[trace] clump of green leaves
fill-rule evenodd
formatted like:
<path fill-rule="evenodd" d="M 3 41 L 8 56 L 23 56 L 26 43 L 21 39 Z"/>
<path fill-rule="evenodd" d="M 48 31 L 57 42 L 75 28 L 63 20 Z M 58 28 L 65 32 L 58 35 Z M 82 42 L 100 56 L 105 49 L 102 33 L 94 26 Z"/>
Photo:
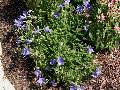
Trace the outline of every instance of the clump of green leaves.
<path fill-rule="evenodd" d="M 38 67 L 40 67 L 42 74 L 46 79 L 48 81 L 55 80 L 58 84 L 62 81 L 66 82 L 66 86 L 72 82 L 78 83 L 82 81 L 86 77 L 90 75 L 93 71 L 95 67 L 94 66 L 92 61 L 93 59 L 93 53 L 92 55 L 93 49 L 91 48 L 86 48 L 89 46 L 93 47 L 95 51 L 103 50 L 106 49 L 110 50 L 115 47 L 118 42 L 119 36 L 115 31 L 113 31 L 111 26 L 109 23 L 109 16 L 105 21 L 101 21 L 97 18 L 100 14 L 104 12 L 105 14 L 107 11 L 107 7 L 105 6 L 101 6 L 101 5 L 97 3 L 95 4 L 94 2 L 86 3 L 81 0 L 77 0 L 72 2 L 65 2 L 68 4 L 61 4 L 61 6 L 60 7 L 60 2 L 55 0 L 41 0 L 38 2 L 36 1 L 32 4 L 35 4 L 33 8 L 34 12 L 30 14 L 32 15 L 28 17 L 24 20 L 26 28 L 27 29 L 20 27 L 17 33 L 20 37 L 22 44 L 23 42 L 22 46 L 29 48 L 31 57 L 34 59 Z M 28 38 L 33 41 L 29 45 L 24 43 L 26 39 L 27 38 Z M 26 51 L 28 55 L 28 49 L 25 48 L 23 51 L 24 51 L 24 56 Z M 29 1 L 28 4 L 29 6 Z M 18 22 L 17 23 L 19 26 Z"/>

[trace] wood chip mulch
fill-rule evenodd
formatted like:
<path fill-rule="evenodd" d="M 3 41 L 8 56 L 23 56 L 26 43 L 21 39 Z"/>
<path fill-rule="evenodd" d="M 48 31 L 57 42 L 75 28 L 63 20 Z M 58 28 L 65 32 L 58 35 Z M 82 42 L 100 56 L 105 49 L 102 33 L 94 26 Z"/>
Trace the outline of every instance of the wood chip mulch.
<path fill-rule="evenodd" d="M 111 53 L 106 53 L 102 54 L 100 53 L 96 56 L 96 60 L 97 64 L 101 66 L 102 68 L 102 73 L 99 77 L 95 79 L 96 78 L 90 78 L 90 80 L 86 80 L 82 85 L 87 89 L 85 90 L 120 90 L 120 49 L 116 50 L 115 50 Z"/>
<path fill-rule="evenodd" d="M 12 56 L 14 48 L 14 34 L 10 33 L 12 26 L 13 25 L 9 22 L 13 22 L 11 20 L 15 19 L 14 18 L 14 16 L 18 15 L 18 13 L 11 13 L 8 11 L 16 12 L 16 11 L 20 11 L 20 9 L 15 8 L 14 5 L 16 3 L 12 3 L 12 5 L 9 4 L 8 7 L 6 3 L 3 3 L 1 4 L 2 1 L 0 1 L 0 21 L 0 37 L 4 38 L 3 39 L 3 45 L 2 43 L 3 51 L 3 58 L 2 62 L 5 70 L 5 74 L 14 86 L 15 86 L 16 90 L 38 90 L 37 86 L 33 84 L 34 81 L 33 68 L 35 65 L 33 61 L 29 59 L 30 60 L 25 60 L 23 59 L 19 60 L 14 54 L 14 57 Z M 111 53 L 101 53 L 97 54 L 95 61 L 96 63 L 102 67 L 102 73 L 99 77 L 95 79 L 96 78 L 90 78 L 87 80 L 82 84 L 80 84 L 86 88 L 86 90 L 120 90 L 120 49 L 116 49 L 118 50 L 113 50 L 113 52 Z M 4 10 L 8 10 L 6 11 L 4 13 Z M 20 0 L 16 0 L 17 2 Z M 6 1 L 4 0 L 3 0 L 4 2 Z M 16 10 L 14 11 L 13 11 L 14 9 Z M 55 89 L 58 90 L 60 89 Z M 8 1 L 10 0 L 6 0 Z M 19 6 L 18 4 L 17 6 Z M 22 11 L 22 8 L 21 10 Z"/>

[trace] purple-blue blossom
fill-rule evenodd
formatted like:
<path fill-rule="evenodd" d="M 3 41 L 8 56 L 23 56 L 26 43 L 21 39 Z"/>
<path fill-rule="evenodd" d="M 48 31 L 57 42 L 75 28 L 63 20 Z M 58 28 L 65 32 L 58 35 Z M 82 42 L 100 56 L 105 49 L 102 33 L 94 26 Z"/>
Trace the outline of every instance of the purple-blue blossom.
<path fill-rule="evenodd" d="M 61 9 L 65 8 L 64 7 L 64 3 L 60 4 L 58 7 Z"/>
<path fill-rule="evenodd" d="M 78 13 L 82 13 L 83 11 L 83 7 L 79 5 L 78 5 L 76 9 L 77 14 Z"/>
<path fill-rule="evenodd" d="M 20 19 L 22 20 L 26 18 L 27 16 L 27 14 L 24 10 L 23 15 L 20 15 Z"/>
<path fill-rule="evenodd" d="M 64 4 L 69 4 L 70 2 L 70 0 L 64 0 Z"/>
<path fill-rule="evenodd" d="M 99 67 L 97 67 L 95 72 L 91 75 L 92 77 L 97 78 L 101 73 L 101 68 Z"/>
<path fill-rule="evenodd" d="M 85 88 L 79 85 L 76 85 L 76 90 L 85 90 Z"/>
<path fill-rule="evenodd" d="M 32 32 L 35 34 L 40 33 L 40 30 L 38 25 L 36 29 L 35 30 L 35 31 Z"/>
<path fill-rule="evenodd" d="M 68 90 L 85 90 L 85 88 L 80 86 L 81 85 L 76 85 L 72 82 L 70 85 L 70 89 Z"/>
<path fill-rule="evenodd" d="M 55 65 L 56 61 L 53 59 L 50 60 L 50 65 Z"/>
<path fill-rule="evenodd" d="M 50 26 L 48 26 L 44 28 L 45 32 L 51 32 L 53 30 L 48 27 Z"/>
<path fill-rule="evenodd" d="M 57 82 L 56 84 L 55 80 L 51 81 L 50 84 L 54 87 L 58 86 L 57 85 Z"/>
<path fill-rule="evenodd" d="M 27 26 L 28 25 L 24 24 L 20 27 L 24 30 L 28 30 Z"/>
<path fill-rule="evenodd" d="M 70 89 L 68 90 L 76 90 L 76 88 L 74 84 L 72 83 L 71 82 Z"/>
<path fill-rule="evenodd" d="M 70 86 L 70 90 L 76 90 L 74 86 Z"/>
<path fill-rule="evenodd" d="M 23 24 L 24 20 L 25 19 L 26 19 L 28 15 L 26 11 L 23 11 L 23 14 L 19 16 L 19 18 L 14 20 L 14 25 L 19 28 L 23 27 L 24 23 Z"/>
<path fill-rule="evenodd" d="M 41 77 L 41 71 L 38 69 L 37 68 L 34 72 L 34 73 L 36 76 L 37 77 Z"/>
<path fill-rule="evenodd" d="M 14 21 L 14 25 L 19 28 L 22 27 L 23 23 L 24 22 L 20 19 L 17 20 L 16 18 Z"/>
<path fill-rule="evenodd" d="M 14 25 L 19 28 L 23 26 L 23 22 L 25 21 L 23 21 L 27 16 L 27 14 L 24 10 L 23 15 L 20 15 L 19 18 L 14 20 Z"/>
<path fill-rule="evenodd" d="M 64 60 L 60 55 L 57 59 L 58 66 L 59 65 L 64 65 Z"/>
<path fill-rule="evenodd" d="M 39 80 L 38 78 L 37 83 L 41 85 L 45 83 L 45 78 L 41 77 L 39 77 Z"/>
<path fill-rule="evenodd" d="M 91 7 L 91 6 L 88 0 L 85 0 L 83 3 L 85 7 L 85 8 L 90 9 Z"/>
<path fill-rule="evenodd" d="M 22 53 L 22 55 L 26 56 L 31 54 L 30 53 L 30 52 L 28 48 L 23 48 Z"/>
<path fill-rule="evenodd" d="M 87 49 L 90 55 L 92 52 L 94 52 L 93 48 L 91 46 L 87 46 Z"/>
<path fill-rule="evenodd" d="M 28 44 L 29 44 L 33 41 L 27 38 L 25 42 Z"/>
<path fill-rule="evenodd" d="M 56 12 L 52 15 L 56 18 L 59 18 L 60 17 L 60 13 L 58 12 Z"/>

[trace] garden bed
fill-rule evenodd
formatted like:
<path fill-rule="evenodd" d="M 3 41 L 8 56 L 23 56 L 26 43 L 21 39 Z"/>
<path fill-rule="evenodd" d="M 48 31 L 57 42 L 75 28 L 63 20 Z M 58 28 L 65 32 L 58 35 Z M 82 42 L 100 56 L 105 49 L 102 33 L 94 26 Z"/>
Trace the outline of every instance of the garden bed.
<path fill-rule="evenodd" d="M 14 6 L 18 6 L 19 6 L 18 3 L 7 4 L 6 3 L 4 7 L 3 5 L 1 11 L 2 13 L 0 26 L 1 30 L 0 32 L 2 39 L 2 46 L 3 50 L 2 63 L 4 67 L 5 71 L 5 75 L 11 82 L 14 86 L 15 86 L 16 90 L 39 90 L 39 88 L 36 84 L 35 86 L 35 81 L 34 68 L 36 65 L 32 58 L 30 58 L 28 57 L 27 59 L 23 58 L 13 51 L 15 51 L 15 49 L 13 48 L 17 47 L 16 42 L 16 36 L 12 31 L 11 33 L 13 24 L 12 22 L 17 15 L 19 15 L 19 12 L 23 11 L 25 9 L 19 9 L 21 8 L 21 5 L 19 1 L 20 6 L 20 8 L 18 7 L 18 11 Z M 98 53 L 96 54 L 95 63 L 96 64 L 101 66 L 102 72 L 101 74 L 97 79 L 90 77 L 82 83 L 80 84 L 87 90 L 119 90 L 120 88 L 120 59 L 120 52 L 119 47 L 117 50 L 113 50 L 111 53 L 105 52 Z M 60 88 L 56 88 L 55 90 L 60 90 Z M 2 11 L 6 10 L 6 12 L 4 12 Z"/>

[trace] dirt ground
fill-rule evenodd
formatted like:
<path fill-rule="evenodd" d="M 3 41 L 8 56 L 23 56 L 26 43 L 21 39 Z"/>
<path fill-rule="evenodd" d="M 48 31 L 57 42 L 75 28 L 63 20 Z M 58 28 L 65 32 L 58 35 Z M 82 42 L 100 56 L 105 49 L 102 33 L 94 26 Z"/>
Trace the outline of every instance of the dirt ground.
<path fill-rule="evenodd" d="M 33 69 L 35 65 L 35 64 L 32 59 L 26 59 L 26 60 L 18 56 L 17 53 L 13 53 L 16 46 L 15 43 L 15 37 L 14 33 L 11 32 L 13 23 L 13 21 L 17 15 L 18 15 L 22 12 L 21 11 L 25 10 L 26 7 L 19 1 L 21 0 L 11 0 L 11 2 L 8 0 L 0 0 L 0 37 L 2 41 L 3 54 L 2 58 L 3 56 L 2 62 L 5 70 L 5 74 L 14 86 L 15 86 L 16 90 L 39 90 L 37 86 L 34 83 L 34 78 Z M 96 57 L 95 62 L 96 63 L 102 67 L 102 73 L 98 78 L 94 79 L 95 78 L 90 78 L 81 84 L 83 86 L 87 89 L 85 90 L 120 90 L 120 49 L 116 49 L 118 50 L 113 50 L 112 54 L 107 52 L 103 53 L 98 53 Z M 54 89 L 57 90 L 61 90 L 59 89 Z"/>
<path fill-rule="evenodd" d="M 31 73 L 33 70 L 33 66 L 34 68 L 35 64 L 33 64 L 33 61 L 29 59 L 30 60 L 25 60 L 21 58 L 21 61 L 20 59 L 19 61 L 20 58 L 18 58 L 17 54 L 13 54 L 14 48 L 16 47 L 15 42 L 15 37 L 14 33 L 11 32 L 13 23 L 13 21 L 18 14 L 25 9 L 24 5 L 19 1 L 21 0 L 2 0 L 2 1 L 0 0 L 0 35 L 2 43 L 3 52 L 2 59 L 3 57 L 2 61 L 3 67 L 4 65 L 5 74 L 7 77 L 15 87 L 16 89 L 17 90 L 38 90 L 33 86 L 37 87 L 34 85 L 33 85 L 32 81 L 34 77 L 33 73 Z"/>

